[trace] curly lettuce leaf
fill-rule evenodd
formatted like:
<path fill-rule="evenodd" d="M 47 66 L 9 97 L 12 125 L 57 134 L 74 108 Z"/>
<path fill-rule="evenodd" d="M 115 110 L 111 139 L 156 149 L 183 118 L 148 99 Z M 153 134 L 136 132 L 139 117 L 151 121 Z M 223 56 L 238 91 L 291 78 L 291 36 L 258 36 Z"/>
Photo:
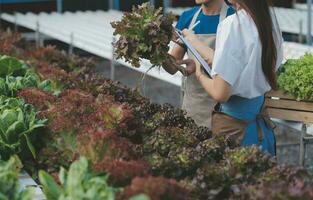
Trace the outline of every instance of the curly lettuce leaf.
<path fill-rule="evenodd" d="M 110 23 L 115 30 L 114 35 L 119 35 L 119 39 L 112 45 L 115 47 L 115 54 L 117 59 L 122 58 L 136 67 L 140 67 L 140 59 L 148 59 L 153 66 L 162 66 L 162 63 L 169 58 L 168 49 L 169 51 L 169 44 L 173 37 L 173 29 L 172 25 L 175 18 L 172 14 L 167 15 L 163 15 L 160 9 L 154 9 L 147 2 L 136 8 L 134 7 L 133 12 L 124 14 L 124 15 L 121 21 L 114 22 Z"/>
<path fill-rule="evenodd" d="M 296 100 L 302 100 L 313 101 L 313 55 L 311 54 L 305 54 L 304 56 L 299 59 L 291 59 L 286 62 L 280 72 L 278 79 L 278 84 L 280 88 L 281 89 L 293 95 L 298 99 Z"/>

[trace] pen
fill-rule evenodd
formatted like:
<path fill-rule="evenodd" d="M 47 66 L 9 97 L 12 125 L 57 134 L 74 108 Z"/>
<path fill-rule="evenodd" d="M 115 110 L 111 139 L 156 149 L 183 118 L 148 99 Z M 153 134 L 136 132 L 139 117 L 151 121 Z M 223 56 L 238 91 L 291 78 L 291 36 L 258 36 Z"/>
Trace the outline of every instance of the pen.
<path fill-rule="evenodd" d="M 193 30 L 200 22 L 200 20 L 196 22 L 193 26 L 188 29 L 189 30 Z"/>

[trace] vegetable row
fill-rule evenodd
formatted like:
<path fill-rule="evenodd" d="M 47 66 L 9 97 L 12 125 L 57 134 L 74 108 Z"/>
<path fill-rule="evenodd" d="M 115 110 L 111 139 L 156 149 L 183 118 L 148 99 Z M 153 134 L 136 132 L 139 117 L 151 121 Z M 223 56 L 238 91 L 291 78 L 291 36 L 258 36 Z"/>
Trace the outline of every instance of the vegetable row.
<path fill-rule="evenodd" d="M 290 166 L 279 166 L 273 158 L 262 153 L 257 147 L 241 148 L 222 137 L 213 136 L 208 129 L 196 126 L 193 120 L 186 117 L 184 112 L 169 105 L 160 105 L 152 104 L 138 92 L 106 79 L 95 72 L 95 65 L 91 60 L 63 53 L 51 47 L 43 47 L 37 48 L 18 39 L 18 35 L 7 33 L 0 33 L 0 53 L 24 60 L 23 65 L 29 66 L 23 74 L 6 73 L 2 76 L 23 77 L 31 72 L 36 78 L 36 85 L 18 87 L 14 92 L 3 97 L 3 105 L 7 105 L 9 109 L 14 108 L 14 114 L 7 124 L 13 124 L 18 121 L 23 121 L 23 129 L 16 125 L 10 132 L 18 142 L 18 147 L 8 153 L 0 149 L 3 160 L 8 160 L 10 155 L 17 154 L 22 161 L 24 167 L 41 184 L 48 199 L 149 199 L 153 200 L 172 199 L 313 199 L 313 175 L 304 169 Z M 49 83 L 50 87 L 40 87 L 43 82 Z M 12 146 L 16 146 L 16 142 L 12 142 Z M 11 146 L 11 142 L 5 144 Z"/>

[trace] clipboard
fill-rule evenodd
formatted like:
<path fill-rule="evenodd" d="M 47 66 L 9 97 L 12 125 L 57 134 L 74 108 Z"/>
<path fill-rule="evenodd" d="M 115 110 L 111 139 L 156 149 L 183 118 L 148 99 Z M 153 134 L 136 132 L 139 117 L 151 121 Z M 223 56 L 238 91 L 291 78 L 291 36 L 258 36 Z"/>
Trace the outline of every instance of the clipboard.
<path fill-rule="evenodd" d="M 209 77 L 210 78 L 212 79 L 212 71 L 209 65 L 208 64 L 202 57 L 194 47 L 185 39 L 180 30 L 177 30 L 176 28 L 174 29 L 176 34 L 179 38 L 186 46 L 194 56 L 197 60 L 202 66 Z"/>

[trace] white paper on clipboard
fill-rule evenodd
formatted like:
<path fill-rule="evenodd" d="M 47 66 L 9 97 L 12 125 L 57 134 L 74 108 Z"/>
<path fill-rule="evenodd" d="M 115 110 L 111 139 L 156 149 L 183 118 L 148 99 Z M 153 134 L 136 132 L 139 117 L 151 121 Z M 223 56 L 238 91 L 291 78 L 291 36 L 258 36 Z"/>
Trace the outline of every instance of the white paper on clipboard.
<path fill-rule="evenodd" d="M 186 46 L 195 57 L 198 61 L 203 67 L 211 79 L 212 76 L 211 73 L 211 69 L 207 62 L 206 62 L 198 52 L 184 37 L 180 32 L 179 30 L 175 29 L 175 32 L 179 38 Z"/>

